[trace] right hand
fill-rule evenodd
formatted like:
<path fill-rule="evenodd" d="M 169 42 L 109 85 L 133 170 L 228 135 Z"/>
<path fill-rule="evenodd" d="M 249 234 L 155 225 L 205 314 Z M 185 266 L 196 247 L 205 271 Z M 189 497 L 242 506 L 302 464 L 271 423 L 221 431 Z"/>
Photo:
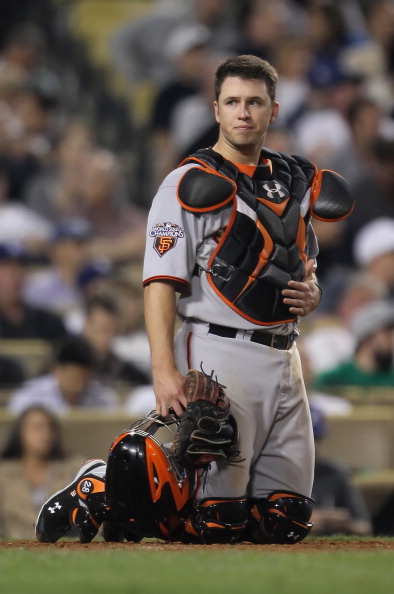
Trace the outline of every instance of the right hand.
<path fill-rule="evenodd" d="M 153 381 L 153 385 L 156 398 L 156 412 L 163 417 L 168 417 L 171 411 L 170 408 L 179 417 L 183 415 L 187 405 L 187 399 L 184 393 L 184 378 L 177 369 L 172 372 L 154 374 Z"/>

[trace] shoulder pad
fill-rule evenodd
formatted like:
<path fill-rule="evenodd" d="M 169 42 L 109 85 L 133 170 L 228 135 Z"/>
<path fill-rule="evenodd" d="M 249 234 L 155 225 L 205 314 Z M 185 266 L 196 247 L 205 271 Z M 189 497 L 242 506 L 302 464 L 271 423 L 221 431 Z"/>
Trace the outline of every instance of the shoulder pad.
<path fill-rule="evenodd" d="M 264 147 L 261 152 L 261 156 L 265 158 L 283 158 L 283 155 L 277 151 Z"/>
<path fill-rule="evenodd" d="M 350 192 L 349 186 L 346 180 L 338 174 L 329 170 L 321 170 L 317 172 L 311 192 L 311 210 L 312 216 L 320 220 L 327 221 L 337 221 L 346 218 L 352 211 L 354 207 L 354 200 Z"/>
<path fill-rule="evenodd" d="M 199 167 L 192 167 L 186 171 L 178 183 L 177 192 L 178 199 L 183 208 L 189 211 L 199 213 L 217 210 L 223 207 L 232 201 L 236 195 L 237 187 L 236 183 L 232 180 L 212 170 Z"/>

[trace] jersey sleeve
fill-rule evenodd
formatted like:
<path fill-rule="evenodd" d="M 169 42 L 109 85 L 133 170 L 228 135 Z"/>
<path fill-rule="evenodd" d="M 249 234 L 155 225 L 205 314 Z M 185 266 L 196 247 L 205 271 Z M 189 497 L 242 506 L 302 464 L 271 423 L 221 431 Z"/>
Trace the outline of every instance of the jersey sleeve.
<path fill-rule="evenodd" d="M 177 197 L 177 189 L 178 181 L 186 169 L 182 167 L 167 176 L 157 193 L 152 203 L 148 218 L 143 276 L 143 286 L 155 281 L 167 282 L 173 285 L 177 292 L 186 295 L 190 293 L 190 284 L 195 264 L 196 253 L 199 240 L 203 233 L 203 219 L 183 209 Z"/>

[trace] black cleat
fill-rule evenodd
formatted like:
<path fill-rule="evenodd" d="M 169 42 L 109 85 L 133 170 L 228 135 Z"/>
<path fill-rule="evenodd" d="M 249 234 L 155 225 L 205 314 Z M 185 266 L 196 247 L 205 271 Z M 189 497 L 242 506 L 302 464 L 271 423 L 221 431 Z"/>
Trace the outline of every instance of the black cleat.
<path fill-rule="evenodd" d="M 57 492 L 46 501 L 39 512 L 36 523 L 35 530 L 38 541 L 45 543 L 55 543 L 72 528 L 77 531 L 81 543 L 88 543 L 95 537 L 101 525 L 91 515 L 84 501 L 89 494 L 102 491 L 104 499 L 104 480 L 101 476 L 95 475 L 94 470 L 106 464 L 102 459 L 95 459 L 87 462 L 83 465 L 71 483 L 62 490 Z"/>

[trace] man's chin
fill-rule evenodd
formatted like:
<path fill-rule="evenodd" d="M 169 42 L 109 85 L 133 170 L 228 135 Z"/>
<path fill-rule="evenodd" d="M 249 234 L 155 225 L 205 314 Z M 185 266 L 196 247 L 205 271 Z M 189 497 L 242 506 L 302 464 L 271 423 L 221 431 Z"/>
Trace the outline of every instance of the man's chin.
<path fill-rule="evenodd" d="M 237 142 L 233 144 L 234 149 L 244 154 L 254 154 L 257 150 L 261 150 L 262 147 L 258 146 L 254 143 L 249 142 L 245 141 L 246 142 Z"/>

